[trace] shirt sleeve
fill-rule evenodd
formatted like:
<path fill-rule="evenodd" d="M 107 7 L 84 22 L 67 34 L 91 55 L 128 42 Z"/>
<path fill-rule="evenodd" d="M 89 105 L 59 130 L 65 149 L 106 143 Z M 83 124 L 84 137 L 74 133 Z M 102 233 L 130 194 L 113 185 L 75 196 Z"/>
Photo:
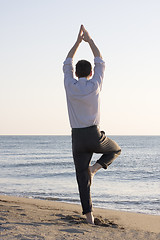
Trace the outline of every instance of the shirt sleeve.
<path fill-rule="evenodd" d="M 64 61 L 63 66 L 64 78 L 64 82 L 65 86 L 69 84 L 70 81 L 73 81 L 73 62 L 72 58 L 68 58 Z"/>
<path fill-rule="evenodd" d="M 104 76 L 105 66 L 105 62 L 101 59 L 103 58 L 97 57 L 95 57 L 94 60 L 94 65 L 95 63 L 94 70 L 94 74 L 91 80 L 91 81 L 95 83 L 96 82 L 97 84 L 97 81 L 100 88 L 101 91 Z"/>

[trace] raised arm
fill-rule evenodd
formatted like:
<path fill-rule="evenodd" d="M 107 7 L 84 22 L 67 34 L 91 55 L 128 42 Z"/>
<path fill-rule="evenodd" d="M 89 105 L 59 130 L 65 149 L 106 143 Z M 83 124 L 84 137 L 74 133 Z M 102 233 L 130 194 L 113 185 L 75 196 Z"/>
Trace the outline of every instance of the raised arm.
<path fill-rule="evenodd" d="M 67 58 L 73 58 L 79 46 L 82 41 L 83 37 L 83 29 L 82 31 L 83 25 L 81 25 L 79 33 L 77 39 L 76 43 L 74 45 L 69 52 L 67 56 Z"/>
<path fill-rule="evenodd" d="M 89 43 L 89 45 L 93 53 L 94 57 L 98 57 L 102 58 L 102 56 L 98 48 L 95 44 L 91 37 L 90 36 L 88 32 L 84 27 L 82 24 L 83 37 L 82 35 L 84 41 Z"/>

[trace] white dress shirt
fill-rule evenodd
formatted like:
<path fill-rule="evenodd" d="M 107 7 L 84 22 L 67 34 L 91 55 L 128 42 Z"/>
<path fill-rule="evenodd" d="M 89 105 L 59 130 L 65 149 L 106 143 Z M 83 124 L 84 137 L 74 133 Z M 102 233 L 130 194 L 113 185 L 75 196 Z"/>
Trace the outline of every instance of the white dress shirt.
<path fill-rule="evenodd" d="M 69 117 L 71 128 L 83 128 L 91 126 L 96 125 L 98 126 L 100 121 L 100 97 L 99 95 L 102 87 L 102 83 L 104 75 L 105 65 L 104 61 L 99 57 L 95 57 L 94 60 L 94 74 L 92 78 L 88 80 L 84 77 L 77 80 L 73 77 L 73 65 L 72 58 L 67 58 L 64 62 L 63 68 L 64 76 L 64 82 L 66 93 L 68 109 Z"/>

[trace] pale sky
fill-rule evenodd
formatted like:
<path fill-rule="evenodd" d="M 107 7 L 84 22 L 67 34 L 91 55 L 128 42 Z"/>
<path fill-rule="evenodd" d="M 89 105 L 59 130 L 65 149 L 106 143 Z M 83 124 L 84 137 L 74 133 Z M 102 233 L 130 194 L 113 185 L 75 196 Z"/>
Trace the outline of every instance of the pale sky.
<path fill-rule="evenodd" d="M 84 25 L 99 48 L 106 63 L 106 69 L 101 98 L 101 129 L 105 130 L 107 135 L 160 135 L 160 0 L 84 0 L 78 1 L 66 0 L 0 0 L 0 121 L 0 135 L 19 134 L 61 135 L 62 134 L 66 135 L 70 134 L 70 127 L 68 117 L 65 93 L 63 83 L 63 77 L 62 66 L 68 52 L 75 42 L 81 24 L 85 24 Z M 80 47 L 74 59 L 74 63 L 83 58 L 93 62 L 93 55 L 87 43 L 83 42 Z"/>

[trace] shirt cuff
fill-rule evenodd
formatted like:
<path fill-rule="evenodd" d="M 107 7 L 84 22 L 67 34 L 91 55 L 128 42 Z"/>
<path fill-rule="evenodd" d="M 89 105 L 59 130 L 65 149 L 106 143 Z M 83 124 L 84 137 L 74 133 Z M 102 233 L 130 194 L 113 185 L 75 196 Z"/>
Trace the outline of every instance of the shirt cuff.
<path fill-rule="evenodd" d="M 71 63 L 72 65 L 73 59 L 71 58 L 66 58 L 66 61 L 65 59 L 64 64 L 70 65 Z"/>
<path fill-rule="evenodd" d="M 103 63 L 101 64 L 105 63 L 102 58 L 98 57 L 95 57 L 94 59 L 94 63 Z"/>

